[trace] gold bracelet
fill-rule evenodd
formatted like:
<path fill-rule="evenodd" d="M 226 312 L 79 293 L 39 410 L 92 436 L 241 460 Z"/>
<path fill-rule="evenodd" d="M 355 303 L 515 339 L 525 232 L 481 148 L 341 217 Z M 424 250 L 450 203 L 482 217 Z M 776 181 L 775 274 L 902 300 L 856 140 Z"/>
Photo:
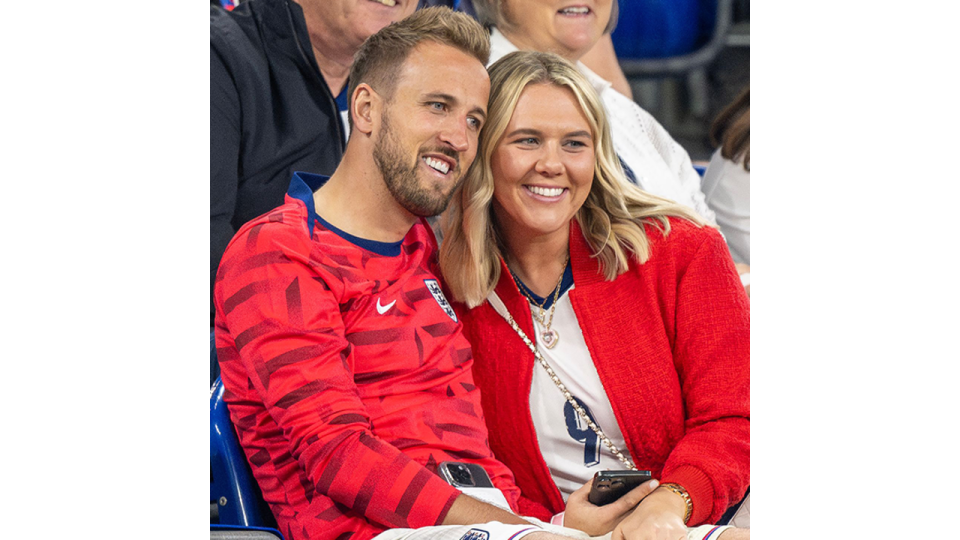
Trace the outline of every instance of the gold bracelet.
<path fill-rule="evenodd" d="M 688 522 L 692 514 L 693 507 L 691 498 L 685 488 L 675 483 L 665 483 L 660 486 L 667 489 L 680 496 L 684 500 L 686 508 L 683 519 L 684 525 Z"/>

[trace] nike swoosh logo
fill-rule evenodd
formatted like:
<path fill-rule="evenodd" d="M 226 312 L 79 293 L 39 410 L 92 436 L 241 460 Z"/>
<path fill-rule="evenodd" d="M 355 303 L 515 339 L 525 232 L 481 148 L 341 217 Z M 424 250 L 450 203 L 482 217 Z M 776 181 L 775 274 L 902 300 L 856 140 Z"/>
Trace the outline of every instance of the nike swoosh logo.
<path fill-rule="evenodd" d="M 378 297 L 376 306 L 377 312 L 382 315 L 386 313 L 390 309 L 392 308 L 396 301 L 396 299 L 385 306 L 380 305 L 380 300 Z"/>

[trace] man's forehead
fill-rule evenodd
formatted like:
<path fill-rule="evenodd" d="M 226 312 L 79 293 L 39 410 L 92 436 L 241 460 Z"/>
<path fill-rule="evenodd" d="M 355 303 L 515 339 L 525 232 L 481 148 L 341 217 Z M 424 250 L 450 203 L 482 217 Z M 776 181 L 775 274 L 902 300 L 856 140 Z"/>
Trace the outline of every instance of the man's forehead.
<path fill-rule="evenodd" d="M 489 91 L 489 78 L 485 66 L 475 57 L 453 46 L 430 40 L 425 40 L 416 46 L 407 57 L 398 73 L 397 83 L 398 88 L 421 95 L 434 94 L 441 94 L 461 100 L 479 101 L 470 105 L 480 106 L 485 111 Z"/>

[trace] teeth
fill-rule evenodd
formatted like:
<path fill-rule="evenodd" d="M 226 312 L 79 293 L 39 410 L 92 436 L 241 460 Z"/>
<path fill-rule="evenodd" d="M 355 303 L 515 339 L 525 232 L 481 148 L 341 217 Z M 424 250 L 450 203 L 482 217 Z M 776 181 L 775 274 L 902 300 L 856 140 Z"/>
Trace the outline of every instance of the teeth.
<path fill-rule="evenodd" d="M 387 6 L 391 6 L 391 7 L 396 5 L 396 1 L 394 0 L 371 0 L 380 3 Z"/>
<path fill-rule="evenodd" d="M 563 193 L 563 188 L 546 188 L 534 186 L 527 186 L 528 190 L 535 194 L 548 197 L 556 197 Z"/>
<path fill-rule="evenodd" d="M 572 7 L 566 8 L 561 10 L 561 13 L 568 14 L 585 14 L 589 13 L 589 8 L 585 7 Z"/>
<path fill-rule="evenodd" d="M 436 159 L 427 157 L 423 160 L 428 166 L 444 174 L 446 174 L 449 170 L 449 164 L 443 161 Z"/>

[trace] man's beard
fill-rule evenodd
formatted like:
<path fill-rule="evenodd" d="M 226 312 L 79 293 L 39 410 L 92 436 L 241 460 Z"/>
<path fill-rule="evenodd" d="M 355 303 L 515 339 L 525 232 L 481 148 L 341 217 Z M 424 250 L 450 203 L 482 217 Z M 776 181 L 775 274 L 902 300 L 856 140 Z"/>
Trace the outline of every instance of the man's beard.
<path fill-rule="evenodd" d="M 389 112 L 384 110 L 381 136 L 373 151 L 373 157 L 383 177 L 387 187 L 397 202 L 408 211 L 416 216 L 425 217 L 435 216 L 443 212 L 463 178 L 458 157 L 454 150 L 444 147 L 438 147 L 427 151 L 443 154 L 453 159 L 458 164 L 450 173 L 453 184 L 447 193 L 442 192 L 442 186 L 430 187 L 422 185 L 418 169 L 421 158 L 419 153 L 411 166 L 406 166 L 403 147 L 397 140 L 388 120 Z"/>

